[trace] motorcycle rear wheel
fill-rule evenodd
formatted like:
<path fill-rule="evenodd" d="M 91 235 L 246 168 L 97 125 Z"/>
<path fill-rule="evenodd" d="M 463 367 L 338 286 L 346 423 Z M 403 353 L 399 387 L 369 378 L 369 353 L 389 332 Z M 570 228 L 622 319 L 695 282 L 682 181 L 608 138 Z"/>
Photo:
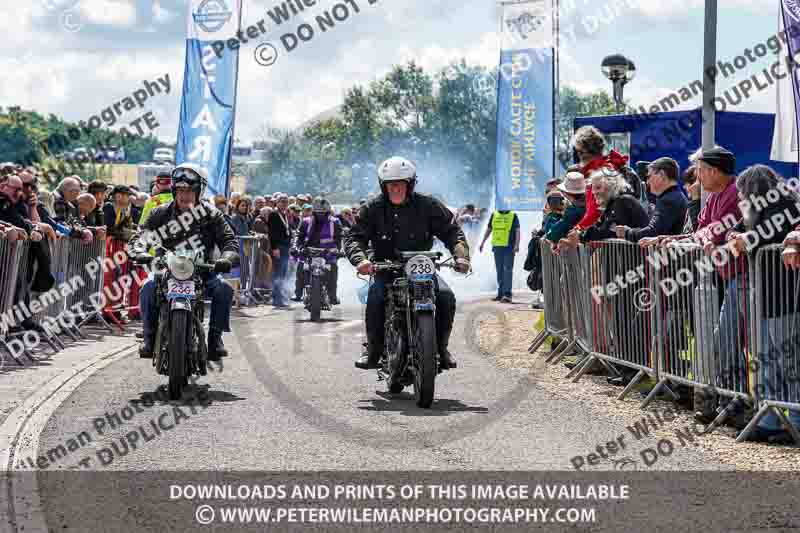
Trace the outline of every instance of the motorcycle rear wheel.
<path fill-rule="evenodd" d="M 168 387 L 170 400 L 179 400 L 182 394 L 183 388 L 187 382 L 186 370 L 185 369 L 187 345 L 187 329 L 189 326 L 189 312 L 178 308 L 170 313 L 169 359 L 169 383 Z"/>
<path fill-rule="evenodd" d="M 422 408 L 430 408 L 434 398 L 435 386 L 435 379 L 437 372 L 437 355 L 435 321 L 433 314 L 421 313 L 416 316 L 416 328 L 415 351 L 416 363 L 414 373 L 414 389 L 416 405 Z"/>

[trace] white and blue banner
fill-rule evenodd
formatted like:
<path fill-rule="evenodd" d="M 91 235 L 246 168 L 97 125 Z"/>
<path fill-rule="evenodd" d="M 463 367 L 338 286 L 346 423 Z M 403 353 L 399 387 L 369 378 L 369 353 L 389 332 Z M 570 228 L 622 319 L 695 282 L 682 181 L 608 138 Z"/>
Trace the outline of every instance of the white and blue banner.
<path fill-rule="evenodd" d="M 497 129 L 495 209 L 522 211 L 543 209 L 545 200 L 544 196 L 545 184 L 553 178 L 555 171 L 554 120 L 557 92 L 552 0 L 537 0 L 530 2 L 503 6 L 502 35 L 497 97 Z"/>
<path fill-rule="evenodd" d="M 209 175 L 209 186 L 206 193 L 208 197 L 218 194 L 228 195 L 229 180 L 238 70 L 238 50 L 224 49 L 221 54 L 216 53 L 211 43 L 234 38 L 241 25 L 241 0 L 190 0 L 188 4 L 185 70 L 176 153 L 176 163 L 195 163 L 205 168 Z"/>

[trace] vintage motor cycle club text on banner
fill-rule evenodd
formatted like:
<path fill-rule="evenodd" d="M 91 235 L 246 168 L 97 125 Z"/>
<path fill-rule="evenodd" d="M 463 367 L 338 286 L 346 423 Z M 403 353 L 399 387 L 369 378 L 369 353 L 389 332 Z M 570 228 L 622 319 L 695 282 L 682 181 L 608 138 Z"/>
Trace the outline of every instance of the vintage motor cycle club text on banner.
<path fill-rule="evenodd" d="M 544 184 L 554 176 L 554 96 L 556 92 L 554 69 L 555 64 L 553 10 L 552 0 L 540 0 L 529 2 L 502 6 L 502 41 L 498 76 L 496 174 L 496 210 L 541 210 L 544 205 Z"/>

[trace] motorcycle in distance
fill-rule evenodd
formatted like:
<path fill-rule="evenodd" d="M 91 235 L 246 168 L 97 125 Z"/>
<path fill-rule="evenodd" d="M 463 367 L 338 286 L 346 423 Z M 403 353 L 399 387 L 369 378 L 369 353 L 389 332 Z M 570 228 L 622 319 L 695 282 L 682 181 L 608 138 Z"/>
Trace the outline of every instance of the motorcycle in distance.
<path fill-rule="evenodd" d="M 320 322 L 322 310 L 330 311 L 332 309 L 330 296 L 327 289 L 327 285 L 324 281 L 326 275 L 331 269 L 327 262 L 327 258 L 344 256 L 340 251 L 330 249 L 310 247 L 304 247 L 297 255 L 301 258 L 304 271 L 304 279 L 305 283 L 303 297 L 304 306 L 310 313 L 311 322 Z"/>
<path fill-rule="evenodd" d="M 205 376 L 207 372 L 208 352 L 203 324 L 204 314 L 205 275 L 215 271 L 215 265 L 202 262 L 202 252 L 189 250 L 168 250 L 157 246 L 156 256 L 140 255 L 132 257 L 134 264 L 145 265 L 154 264 L 155 280 L 155 306 L 158 311 L 158 323 L 153 350 L 153 365 L 159 374 L 169 376 L 168 391 L 170 400 L 180 400 L 184 387 L 188 385 L 188 377 L 194 375 Z"/>
<path fill-rule="evenodd" d="M 454 264 L 448 263 L 452 258 L 440 263 L 442 252 L 427 251 L 423 252 L 400 252 L 400 260 L 376 262 L 374 266 L 375 273 L 386 272 L 399 274 L 392 283 L 386 285 L 385 307 L 386 311 L 384 354 L 378 373 L 378 380 L 386 380 L 391 393 L 399 393 L 407 386 L 413 384 L 416 406 L 429 409 L 434 399 L 436 374 L 440 373 L 435 322 L 435 272 L 443 267 L 455 268 Z"/>

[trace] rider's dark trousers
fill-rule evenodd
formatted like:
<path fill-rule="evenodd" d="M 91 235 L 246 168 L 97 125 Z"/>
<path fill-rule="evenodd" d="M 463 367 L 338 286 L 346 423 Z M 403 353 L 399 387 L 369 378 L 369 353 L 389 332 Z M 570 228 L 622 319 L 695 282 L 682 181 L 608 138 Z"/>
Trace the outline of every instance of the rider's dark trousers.
<path fill-rule="evenodd" d="M 209 275 L 206 279 L 206 293 L 211 300 L 209 323 L 211 328 L 226 332 L 230 331 L 230 318 L 233 295 L 233 289 L 223 281 L 219 275 Z M 155 305 L 155 280 L 149 278 L 140 289 L 140 307 L 143 324 L 143 333 L 146 338 L 155 334 L 158 320 L 158 310 Z"/>
<path fill-rule="evenodd" d="M 390 284 L 392 278 L 380 274 L 375 276 L 374 281 L 369 290 L 366 313 L 366 329 L 369 346 L 371 353 L 383 354 L 385 318 L 385 287 Z M 438 287 L 436 298 L 436 317 L 437 345 L 440 349 L 447 348 L 456 310 L 456 300 L 453 292 L 442 278 L 437 275 L 436 280 Z"/>

